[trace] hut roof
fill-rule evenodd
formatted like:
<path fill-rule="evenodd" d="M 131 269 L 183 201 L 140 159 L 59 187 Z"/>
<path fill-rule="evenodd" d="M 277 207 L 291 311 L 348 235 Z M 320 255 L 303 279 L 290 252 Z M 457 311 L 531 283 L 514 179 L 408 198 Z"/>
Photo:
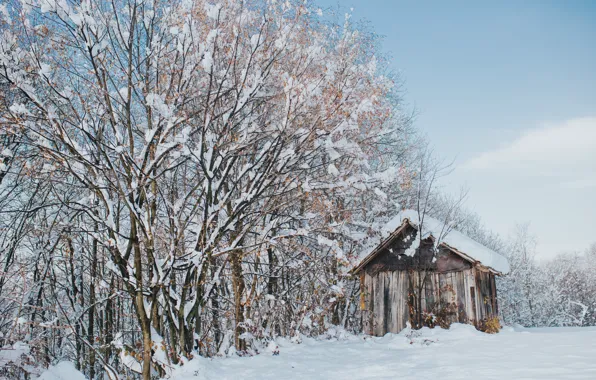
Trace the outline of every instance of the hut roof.
<path fill-rule="evenodd" d="M 510 269 L 508 260 L 503 256 L 454 229 L 448 229 L 444 223 L 427 215 L 423 217 L 422 229 L 418 228 L 420 224 L 418 212 L 413 210 L 404 210 L 391 220 L 382 228 L 381 233 L 384 239 L 367 255 L 363 258 L 360 262 L 351 272 L 356 273 L 366 266 L 369 262 L 386 248 L 394 239 L 398 237 L 405 227 L 409 224 L 424 234 L 423 238 L 431 237 L 441 246 L 443 246 L 472 263 L 478 263 L 497 273 L 502 274 L 508 273 Z"/>

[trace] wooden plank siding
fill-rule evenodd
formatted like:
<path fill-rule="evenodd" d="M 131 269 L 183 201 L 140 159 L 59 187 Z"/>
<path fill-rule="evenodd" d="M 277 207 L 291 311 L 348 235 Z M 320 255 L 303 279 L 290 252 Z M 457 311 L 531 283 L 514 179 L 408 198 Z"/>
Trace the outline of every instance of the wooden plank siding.
<path fill-rule="evenodd" d="M 421 310 L 436 313 L 443 310 L 444 317 L 448 323 L 470 323 L 476 325 L 479 320 L 497 315 L 496 291 L 494 274 L 477 268 L 472 268 L 464 270 L 443 273 L 437 272 L 427 272 L 427 277 L 422 293 Z M 381 337 L 387 333 L 397 333 L 403 329 L 409 319 L 408 296 L 410 280 L 417 284 L 420 276 L 424 276 L 424 273 L 395 270 L 397 271 L 364 272 L 364 278 L 360 281 L 363 285 L 362 316 L 362 326 L 365 333 Z"/>

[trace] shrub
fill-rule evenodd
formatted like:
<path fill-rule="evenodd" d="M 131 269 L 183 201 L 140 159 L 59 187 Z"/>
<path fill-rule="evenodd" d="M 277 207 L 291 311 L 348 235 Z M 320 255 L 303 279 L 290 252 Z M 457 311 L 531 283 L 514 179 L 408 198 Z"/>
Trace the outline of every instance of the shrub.
<path fill-rule="evenodd" d="M 494 334 L 499 332 L 501 328 L 500 322 L 498 317 L 491 317 L 481 321 L 479 328 L 479 330 L 489 334 Z"/>

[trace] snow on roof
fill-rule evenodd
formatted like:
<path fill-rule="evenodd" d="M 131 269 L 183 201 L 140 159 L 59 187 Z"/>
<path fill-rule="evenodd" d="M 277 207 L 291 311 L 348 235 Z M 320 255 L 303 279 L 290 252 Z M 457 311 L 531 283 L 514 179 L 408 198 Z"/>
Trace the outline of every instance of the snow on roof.
<path fill-rule="evenodd" d="M 424 215 L 421 231 L 424 237 L 431 235 L 438 240 L 438 244 L 443 243 L 487 267 L 504 274 L 508 273 L 510 269 L 508 261 L 505 257 L 479 243 L 465 235 L 454 229 L 449 230 L 444 223 L 427 215 Z M 418 228 L 420 224 L 418 212 L 413 210 L 403 210 L 383 227 L 381 232 L 383 237 L 387 237 L 403 224 L 404 219 L 407 219 Z"/>

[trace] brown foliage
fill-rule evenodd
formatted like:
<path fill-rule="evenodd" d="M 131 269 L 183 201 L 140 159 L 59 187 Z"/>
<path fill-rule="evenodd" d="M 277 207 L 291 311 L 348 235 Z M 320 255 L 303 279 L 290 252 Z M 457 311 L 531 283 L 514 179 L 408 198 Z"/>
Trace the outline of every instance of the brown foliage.
<path fill-rule="evenodd" d="M 502 327 L 501 325 L 498 317 L 490 317 L 479 322 L 478 328 L 479 330 L 489 334 L 494 334 L 499 332 Z"/>

